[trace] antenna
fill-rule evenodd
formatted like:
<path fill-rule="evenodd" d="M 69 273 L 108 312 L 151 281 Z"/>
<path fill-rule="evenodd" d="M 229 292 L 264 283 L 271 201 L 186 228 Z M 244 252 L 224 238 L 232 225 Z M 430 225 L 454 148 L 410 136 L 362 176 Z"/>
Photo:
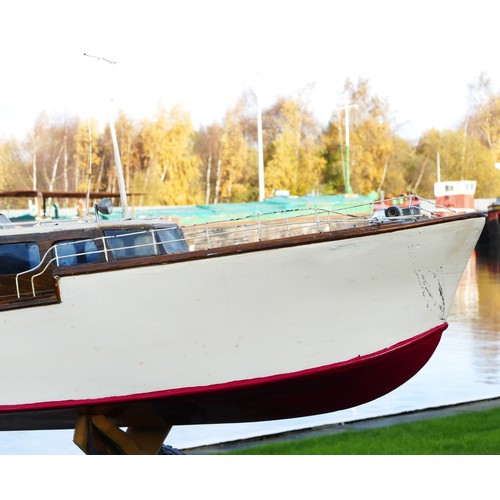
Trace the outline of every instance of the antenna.
<path fill-rule="evenodd" d="M 110 103 L 107 99 L 108 118 L 113 146 L 114 155 L 117 172 L 117 176 L 119 187 L 120 196 L 122 208 L 122 219 L 129 219 L 129 212 L 123 170 L 114 124 L 110 107 Z M 116 62 L 100 57 L 83 53 L 83 55 L 101 61 L 103 61 L 109 64 L 116 64 Z"/>

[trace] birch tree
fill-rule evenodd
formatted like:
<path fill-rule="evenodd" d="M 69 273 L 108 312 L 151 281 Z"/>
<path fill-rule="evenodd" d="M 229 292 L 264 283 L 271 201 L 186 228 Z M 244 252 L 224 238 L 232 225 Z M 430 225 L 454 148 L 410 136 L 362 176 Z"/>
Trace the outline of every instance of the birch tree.
<path fill-rule="evenodd" d="M 204 182 L 204 204 L 217 203 L 220 192 L 221 158 L 222 139 L 223 129 L 219 124 L 215 123 L 207 127 L 202 127 L 196 136 L 195 151 L 201 159 L 200 168 L 200 175 Z"/>
<path fill-rule="evenodd" d="M 69 178 L 71 167 L 71 159 L 74 155 L 75 145 L 74 141 L 78 120 L 77 116 L 49 116 L 47 112 L 42 112 L 36 119 L 33 129 L 27 136 L 25 143 L 26 151 L 30 157 L 31 168 L 28 177 L 30 181 L 30 189 L 47 191 L 68 190 L 69 186 Z M 57 199 L 58 204 L 67 205 L 70 199 Z M 48 204 L 52 204 L 52 199 L 48 198 Z"/>

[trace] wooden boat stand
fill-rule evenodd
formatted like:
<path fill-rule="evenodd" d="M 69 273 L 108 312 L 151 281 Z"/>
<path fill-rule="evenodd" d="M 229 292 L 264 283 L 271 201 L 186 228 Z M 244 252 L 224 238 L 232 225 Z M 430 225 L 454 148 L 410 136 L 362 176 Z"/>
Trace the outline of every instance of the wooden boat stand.
<path fill-rule="evenodd" d="M 124 431 L 111 419 L 103 415 L 82 415 L 77 419 L 73 442 L 87 455 L 152 455 L 161 454 L 163 443 L 171 429 L 163 420 L 139 422 L 135 425 L 129 427 Z M 183 454 L 179 452 L 170 454 Z"/>

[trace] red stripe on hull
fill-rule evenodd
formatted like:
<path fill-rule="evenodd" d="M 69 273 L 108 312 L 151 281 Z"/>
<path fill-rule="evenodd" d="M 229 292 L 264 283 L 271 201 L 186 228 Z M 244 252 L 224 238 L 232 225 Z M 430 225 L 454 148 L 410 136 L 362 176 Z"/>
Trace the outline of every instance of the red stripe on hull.
<path fill-rule="evenodd" d="M 181 389 L 88 401 L 64 401 L 0 407 L 0 430 L 73 428 L 78 413 L 103 414 L 117 419 L 120 425 L 126 426 L 138 418 L 160 416 L 173 425 L 196 424 L 231 423 L 284 419 L 332 412 L 360 405 L 378 398 L 392 391 L 413 377 L 429 360 L 439 343 L 442 333 L 449 325 L 443 324 L 413 338 L 372 354 L 355 358 L 348 361 L 293 373 L 216 385 Z"/>

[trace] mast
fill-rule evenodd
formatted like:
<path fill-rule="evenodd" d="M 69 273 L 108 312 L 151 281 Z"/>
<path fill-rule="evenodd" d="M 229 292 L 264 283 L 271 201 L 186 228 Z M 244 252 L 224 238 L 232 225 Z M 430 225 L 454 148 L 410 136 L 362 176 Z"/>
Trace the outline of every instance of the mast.
<path fill-rule="evenodd" d="M 117 174 L 122 211 L 122 219 L 130 219 L 129 210 L 127 198 L 126 189 L 118 143 L 111 108 L 111 99 L 106 99 L 107 109 L 108 115 L 108 119 L 113 147 L 114 158 Z M 112 64 L 116 64 L 116 62 L 100 57 L 91 55 L 84 53 L 85 56 L 89 57 Z"/>
<path fill-rule="evenodd" d="M 122 219 L 129 219 L 129 211 L 126 190 L 120 154 L 114 125 L 114 121 L 111 112 L 108 108 L 108 118 L 113 146 L 114 156 L 117 173 L 122 210 Z"/>

